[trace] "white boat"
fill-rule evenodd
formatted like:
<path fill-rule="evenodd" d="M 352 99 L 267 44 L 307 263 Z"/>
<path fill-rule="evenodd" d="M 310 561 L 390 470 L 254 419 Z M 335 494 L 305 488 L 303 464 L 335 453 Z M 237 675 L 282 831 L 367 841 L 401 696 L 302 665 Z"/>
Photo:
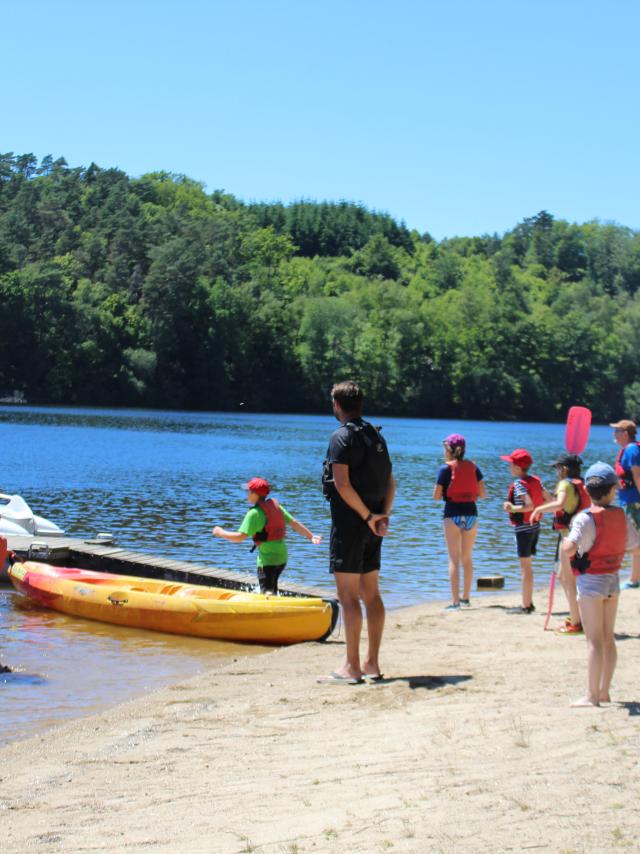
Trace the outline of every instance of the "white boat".
<path fill-rule="evenodd" d="M 42 517 L 35 515 L 24 499 L 18 495 L 9 495 L 0 493 L 0 536 L 44 536 L 49 537 L 64 536 L 64 531 L 54 523 Z"/>

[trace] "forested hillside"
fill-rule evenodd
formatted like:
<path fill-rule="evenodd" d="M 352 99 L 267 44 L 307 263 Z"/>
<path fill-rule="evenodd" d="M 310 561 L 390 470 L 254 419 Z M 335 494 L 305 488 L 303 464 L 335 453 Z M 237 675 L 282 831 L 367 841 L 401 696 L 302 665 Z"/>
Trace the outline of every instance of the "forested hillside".
<path fill-rule="evenodd" d="M 324 411 L 333 380 L 356 377 L 366 389 L 369 411 L 411 415 L 554 420 L 575 402 L 591 407 L 597 419 L 640 415 L 640 234 L 618 225 L 594 222 L 578 225 L 555 219 L 543 210 L 503 234 L 434 241 L 383 215 L 350 203 L 244 204 L 221 190 L 208 194 L 197 181 L 160 172 L 133 179 L 117 169 L 70 168 L 64 160 L 0 154 L 0 298 L 5 318 L 0 346 L 0 394 L 21 389 L 30 402 L 144 406 L 214 410 L 237 408 L 279 411 Z"/>

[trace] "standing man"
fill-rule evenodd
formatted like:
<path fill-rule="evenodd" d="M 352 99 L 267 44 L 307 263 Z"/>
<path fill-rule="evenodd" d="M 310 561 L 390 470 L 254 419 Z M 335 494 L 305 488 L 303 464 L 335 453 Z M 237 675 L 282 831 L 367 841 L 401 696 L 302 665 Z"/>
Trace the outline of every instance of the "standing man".
<path fill-rule="evenodd" d="M 341 425 L 331 436 L 323 471 L 323 491 L 330 503 L 332 524 L 330 542 L 330 571 L 334 574 L 339 602 L 342 606 L 346 643 L 346 659 L 342 667 L 326 676 L 319 677 L 318 682 L 338 684 L 359 684 L 365 679 L 377 681 L 381 678 L 379 653 L 385 618 L 385 609 L 379 590 L 382 539 L 388 527 L 388 520 L 395 494 L 395 482 L 386 443 L 377 428 L 362 419 L 363 393 L 355 382 L 346 381 L 334 385 L 331 394 L 334 415 Z M 363 621 L 360 600 L 365 603 L 369 649 L 361 664 L 359 647 Z"/>
<path fill-rule="evenodd" d="M 632 524 L 636 531 L 640 531 L 640 448 L 636 441 L 637 428 L 635 422 L 625 419 L 609 425 L 614 429 L 614 439 L 621 449 L 618 454 L 615 465 L 615 472 L 619 479 L 618 500 L 624 509 L 628 519 Z M 640 554 L 632 554 L 632 570 L 630 579 L 622 585 L 622 589 L 634 589 L 640 587 Z"/>

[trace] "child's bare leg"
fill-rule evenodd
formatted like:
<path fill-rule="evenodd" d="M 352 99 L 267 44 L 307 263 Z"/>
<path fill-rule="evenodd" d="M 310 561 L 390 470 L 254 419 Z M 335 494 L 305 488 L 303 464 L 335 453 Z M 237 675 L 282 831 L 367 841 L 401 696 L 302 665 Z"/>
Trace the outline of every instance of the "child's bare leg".
<path fill-rule="evenodd" d="M 588 651 L 587 694 L 583 697 L 570 705 L 574 706 L 598 706 L 600 701 L 600 695 L 604 658 L 604 597 L 595 597 L 584 597 L 579 600 L 579 608 L 581 620 L 586 635 Z"/>
<path fill-rule="evenodd" d="M 477 522 L 471 530 L 461 531 L 461 558 L 464 572 L 463 591 L 463 599 L 469 600 L 473 576 L 473 567 L 472 552 L 477 534 Z"/>
<path fill-rule="evenodd" d="M 532 557 L 519 557 L 522 579 L 522 601 L 523 607 L 527 608 L 531 606 L 533 593 L 533 576 Z"/>
<path fill-rule="evenodd" d="M 619 598 L 617 595 L 603 601 L 603 665 L 599 689 L 599 702 L 610 702 L 610 686 L 617 661 L 617 651 L 614 630 Z"/>
<path fill-rule="evenodd" d="M 459 586 L 459 568 L 461 553 L 461 532 L 452 519 L 444 519 L 444 530 L 449 558 L 449 577 L 453 604 L 458 604 L 460 599 Z"/>
<path fill-rule="evenodd" d="M 580 617 L 580 612 L 578 607 L 576 585 L 575 577 L 572 572 L 562 573 L 560 579 L 569 605 L 570 617 L 572 625 L 577 625 L 581 622 Z"/>
<path fill-rule="evenodd" d="M 560 561 L 561 569 L 559 577 L 569 605 L 571 624 L 577 625 L 581 622 L 577 599 L 576 578 L 573 573 L 570 564 L 570 560 L 566 553 L 560 550 Z"/>

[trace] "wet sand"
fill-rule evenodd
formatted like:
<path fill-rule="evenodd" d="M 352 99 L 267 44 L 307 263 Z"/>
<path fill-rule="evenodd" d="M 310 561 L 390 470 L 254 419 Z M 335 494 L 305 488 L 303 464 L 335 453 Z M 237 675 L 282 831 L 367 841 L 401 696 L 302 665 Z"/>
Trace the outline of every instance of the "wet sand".
<path fill-rule="evenodd" d="M 619 661 L 609 706 L 570 710 L 569 703 L 582 695 L 586 673 L 585 639 L 543 632 L 545 591 L 535 596 L 540 612 L 529 616 L 507 614 L 505 607 L 517 602 L 516 594 L 477 599 L 470 611 L 443 613 L 441 604 L 431 603 L 389 613 L 383 659 L 386 681 L 376 685 L 328 686 L 315 684 L 315 677 L 339 665 L 344 649 L 341 640 L 279 649 L 261 656 L 239 656 L 187 681 L 90 718 L 79 720 L 0 750 L 0 822 L 3 852 L 48 851 L 281 852 L 475 852 L 520 851 L 589 852 L 636 850 L 640 836 L 640 681 L 640 592 L 623 592 L 617 626 Z M 564 604 L 559 596 L 554 624 L 558 626 Z"/>

